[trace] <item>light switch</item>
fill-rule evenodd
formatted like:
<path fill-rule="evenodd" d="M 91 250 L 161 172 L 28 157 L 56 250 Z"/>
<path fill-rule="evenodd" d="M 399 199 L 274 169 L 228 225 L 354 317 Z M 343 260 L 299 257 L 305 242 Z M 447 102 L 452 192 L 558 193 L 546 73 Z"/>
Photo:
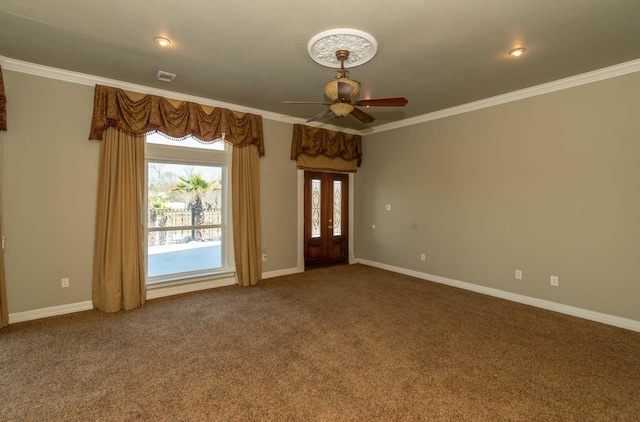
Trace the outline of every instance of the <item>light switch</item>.
<path fill-rule="evenodd" d="M 386 211 L 390 211 L 391 209 L 391 204 L 387 204 L 386 207 Z"/>

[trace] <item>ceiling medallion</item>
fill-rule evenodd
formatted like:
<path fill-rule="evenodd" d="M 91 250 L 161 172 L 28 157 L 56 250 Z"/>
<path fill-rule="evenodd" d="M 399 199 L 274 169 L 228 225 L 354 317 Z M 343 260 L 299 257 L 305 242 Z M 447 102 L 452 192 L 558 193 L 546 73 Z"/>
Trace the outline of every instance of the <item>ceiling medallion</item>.
<path fill-rule="evenodd" d="M 336 55 L 336 51 L 341 50 L 347 50 L 350 56 L 344 62 L 344 67 L 347 68 L 359 66 L 371 60 L 375 55 L 377 51 L 377 42 L 373 36 L 365 32 L 354 29 L 344 28 L 338 28 L 324 31 L 314 36 L 308 43 L 308 51 L 312 59 L 319 64 L 332 68 L 340 68 L 341 64 Z"/>

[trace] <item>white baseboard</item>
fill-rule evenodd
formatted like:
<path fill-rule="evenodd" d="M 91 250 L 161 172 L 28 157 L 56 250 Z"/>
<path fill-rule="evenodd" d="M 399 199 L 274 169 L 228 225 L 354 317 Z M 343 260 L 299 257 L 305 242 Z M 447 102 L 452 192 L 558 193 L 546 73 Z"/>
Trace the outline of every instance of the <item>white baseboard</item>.
<path fill-rule="evenodd" d="M 148 289 L 146 296 L 147 300 L 152 300 L 158 298 L 181 294 L 187 293 L 220 287 L 236 285 L 235 277 L 225 277 L 212 280 L 203 281 L 194 283 L 177 285 L 157 288 L 153 289 Z"/>
<path fill-rule="evenodd" d="M 377 262 L 364 259 L 358 259 L 358 262 L 362 264 L 434 282 L 451 286 L 512 301 L 581 318 L 598 322 L 605 324 L 638 332 L 640 332 L 640 321 L 625 318 L 593 311 L 545 300 L 522 295 L 488 287 L 435 275 L 393 266 Z"/>
<path fill-rule="evenodd" d="M 43 318 L 77 312 L 89 310 L 93 309 L 92 301 L 83 301 L 85 302 L 80 302 L 43 308 L 27 311 L 9 314 L 9 324 L 21 322 Z"/>
<path fill-rule="evenodd" d="M 267 279 L 282 276 L 289 275 L 305 271 L 303 270 L 301 271 L 299 267 L 294 267 L 292 268 L 278 270 L 267 272 L 262 273 L 262 279 Z"/>
<path fill-rule="evenodd" d="M 158 298 L 203 290 L 220 287 L 236 285 L 237 283 L 235 277 L 226 277 L 216 279 L 187 284 L 176 285 L 165 287 L 160 287 L 147 290 L 146 299 L 151 300 Z M 9 324 L 27 321 L 54 316 L 89 310 L 93 309 L 92 301 L 87 301 L 56 306 L 9 314 Z M 265 279 L 287 275 L 301 272 L 298 267 L 291 268 L 262 273 L 262 278 Z"/>
<path fill-rule="evenodd" d="M 358 258 L 356 262 L 366 265 L 418 278 L 463 289 L 549 310 L 630 330 L 640 332 L 640 321 L 620 317 L 535 298 L 439 276 Z M 80 302 L 9 314 L 9 324 L 94 309 L 91 301 Z M 219 287 L 236 285 L 234 276 L 214 280 L 155 289 L 147 290 L 147 300 L 163 297 Z M 301 272 L 298 267 L 273 271 L 263 273 L 262 278 L 265 279 L 293 274 Z"/>

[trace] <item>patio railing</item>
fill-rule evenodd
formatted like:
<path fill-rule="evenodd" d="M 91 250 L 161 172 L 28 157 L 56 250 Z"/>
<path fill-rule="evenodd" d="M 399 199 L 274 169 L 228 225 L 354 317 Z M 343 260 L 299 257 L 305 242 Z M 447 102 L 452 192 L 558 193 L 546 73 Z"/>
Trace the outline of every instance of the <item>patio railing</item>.
<path fill-rule="evenodd" d="M 162 228 L 162 230 L 153 231 L 149 232 L 148 246 L 155 246 L 173 244 L 187 243 L 193 241 L 212 241 L 221 240 L 221 228 L 197 228 L 201 225 L 217 225 L 222 223 L 221 212 L 221 208 L 214 208 L 200 211 L 200 219 L 198 219 L 198 214 L 195 210 L 187 209 L 148 209 L 148 228 Z M 191 226 L 194 228 L 184 229 L 185 226 Z M 180 229 L 171 229 L 175 227 L 180 227 Z"/>

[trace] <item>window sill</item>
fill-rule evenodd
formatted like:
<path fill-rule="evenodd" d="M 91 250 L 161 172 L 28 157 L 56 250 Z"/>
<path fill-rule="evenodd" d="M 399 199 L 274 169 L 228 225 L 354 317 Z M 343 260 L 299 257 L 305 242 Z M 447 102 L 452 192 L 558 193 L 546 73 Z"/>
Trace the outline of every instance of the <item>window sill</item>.
<path fill-rule="evenodd" d="M 198 283 L 206 281 L 211 281 L 231 277 L 235 277 L 235 271 L 222 270 L 224 271 L 212 272 L 207 274 L 188 277 L 170 277 L 149 281 L 146 282 L 147 291 L 169 287 Z"/>
<path fill-rule="evenodd" d="M 236 286 L 235 272 L 223 272 L 213 275 L 196 277 L 170 282 L 166 282 L 156 283 L 151 286 L 147 286 L 146 300 L 150 300 L 164 297 L 177 295 L 228 286 Z"/>

